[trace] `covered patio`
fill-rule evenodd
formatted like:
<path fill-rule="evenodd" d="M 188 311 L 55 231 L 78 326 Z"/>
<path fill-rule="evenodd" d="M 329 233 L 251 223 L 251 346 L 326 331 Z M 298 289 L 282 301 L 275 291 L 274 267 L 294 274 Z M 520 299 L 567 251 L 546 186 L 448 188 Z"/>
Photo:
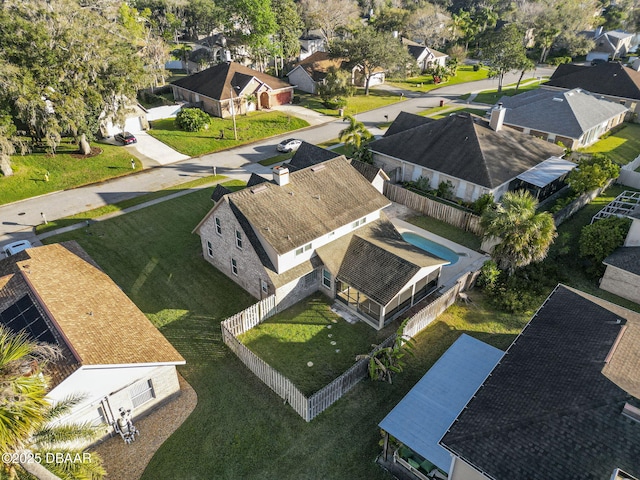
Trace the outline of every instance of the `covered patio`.
<path fill-rule="evenodd" d="M 446 478 L 449 472 L 451 461 L 450 453 L 438 443 L 474 394 L 503 356 L 502 351 L 463 333 L 458 339 L 440 358 L 424 376 L 380 423 L 379 427 L 385 432 L 384 461 L 392 456 L 394 463 L 402 466 L 420 479 Z M 395 438 L 401 444 L 392 448 L 389 440 L 390 436 Z"/>
<path fill-rule="evenodd" d="M 566 177 L 570 171 L 577 167 L 576 163 L 556 157 L 551 157 L 527 171 L 520 174 L 517 178 L 513 180 L 509 186 L 509 190 L 527 189 L 535 198 L 541 201 L 547 198 L 559 190 L 564 187 Z"/>

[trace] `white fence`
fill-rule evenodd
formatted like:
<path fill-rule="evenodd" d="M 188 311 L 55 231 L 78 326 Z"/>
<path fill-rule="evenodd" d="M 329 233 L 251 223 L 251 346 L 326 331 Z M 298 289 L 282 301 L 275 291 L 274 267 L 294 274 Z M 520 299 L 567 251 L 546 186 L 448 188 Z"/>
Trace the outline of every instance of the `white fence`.
<path fill-rule="evenodd" d="M 317 392 L 307 397 L 288 379 L 255 354 L 238 340 L 237 336 L 256 326 L 277 312 L 276 296 L 270 296 L 222 322 L 221 326 L 223 341 L 249 369 L 266 385 L 289 404 L 306 422 L 310 421 L 342 397 L 368 375 L 368 359 L 363 359 L 358 361 L 343 374 Z M 468 272 L 457 278 L 455 283 L 431 303 L 417 313 L 408 321 L 403 332 L 404 336 L 413 337 L 426 327 L 455 301 L 459 294 L 467 288 L 477 276 L 477 272 Z M 378 345 L 377 349 L 389 346 L 395 341 L 395 333 Z"/>
<path fill-rule="evenodd" d="M 640 173 L 635 171 L 637 169 L 640 167 L 640 155 L 633 160 L 633 161 L 626 165 L 621 168 L 620 174 L 616 182 L 623 185 L 636 189 L 640 189 Z"/>

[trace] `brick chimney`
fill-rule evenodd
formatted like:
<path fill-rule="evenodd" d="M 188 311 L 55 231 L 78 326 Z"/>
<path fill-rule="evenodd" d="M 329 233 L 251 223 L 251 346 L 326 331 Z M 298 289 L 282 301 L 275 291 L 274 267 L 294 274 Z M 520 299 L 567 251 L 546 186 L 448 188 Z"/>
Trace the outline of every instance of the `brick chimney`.
<path fill-rule="evenodd" d="M 506 111 L 502 103 L 498 103 L 496 107 L 491 110 L 490 119 L 489 123 L 491 128 L 495 131 L 499 131 L 502 129 L 505 115 Z"/>
<path fill-rule="evenodd" d="M 273 168 L 273 179 L 279 186 L 283 186 L 289 184 L 289 171 L 287 167 L 281 166 L 277 166 Z"/>

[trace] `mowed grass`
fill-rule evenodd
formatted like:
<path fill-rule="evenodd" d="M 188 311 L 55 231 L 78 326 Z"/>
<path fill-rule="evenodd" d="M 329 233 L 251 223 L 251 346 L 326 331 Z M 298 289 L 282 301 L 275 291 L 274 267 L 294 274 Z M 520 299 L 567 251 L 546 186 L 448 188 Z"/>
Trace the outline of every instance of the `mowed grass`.
<path fill-rule="evenodd" d="M 35 152 L 24 156 L 14 155 L 11 159 L 14 175 L 7 177 L 0 175 L 0 204 L 5 204 L 37 196 L 56 191 L 69 189 L 84 185 L 98 182 L 132 173 L 131 161 L 132 157 L 136 164 L 136 171 L 140 170 L 141 164 L 126 147 L 104 144 L 91 144 L 91 148 L 99 148 L 102 153 L 87 158 L 78 155 L 78 147 L 68 139 L 64 139 L 54 155 L 43 152 Z M 49 179 L 47 182 L 44 175 L 49 171 Z"/>
<path fill-rule="evenodd" d="M 205 189 L 63 235 L 47 239 L 48 243 L 75 238 L 141 309 L 188 361 L 179 371 L 196 390 L 199 399 L 196 410 L 156 453 L 143 475 L 143 479 L 173 478 L 208 479 L 214 478 L 277 479 L 324 478 L 330 480 L 391 480 L 390 476 L 373 462 L 381 448 L 378 424 L 453 342 L 464 332 L 504 349 L 520 330 L 528 317 L 497 314 L 486 306 L 478 292 L 472 294 L 473 304 L 455 305 L 416 338 L 415 357 L 409 357 L 406 370 L 395 377 L 392 385 L 364 380 L 343 398 L 308 424 L 267 387 L 254 377 L 222 342 L 219 322 L 255 302 L 243 290 L 208 264 L 202 257 L 199 237 L 189 233 L 211 207 L 210 196 L 212 189 Z"/>
<path fill-rule="evenodd" d="M 347 104 L 344 108 L 344 115 L 356 115 L 360 113 L 379 108 L 407 99 L 397 94 L 391 93 L 385 90 L 373 88 L 370 89 L 369 95 L 364 95 L 364 89 L 358 88 L 353 96 L 346 98 Z M 339 117 L 339 110 L 328 109 L 324 105 L 321 98 L 316 95 L 300 92 L 296 92 L 296 96 L 299 96 L 301 100 L 300 106 L 314 110 L 325 115 Z"/>
<path fill-rule="evenodd" d="M 488 70 L 485 66 L 477 71 L 473 71 L 473 66 L 469 65 L 464 65 L 459 67 L 455 76 L 450 78 L 445 82 L 434 84 L 432 75 L 426 74 L 408 78 L 405 80 L 391 80 L 386 83 L 402 89 L 418 92 L 427 92 L 441 87 L 453 85 L 461 83 L 471 82 L 488 78 Z"/>
<path fill-rule="evenodd" d="M 479 251 L 481 244 L 481 238 L 476 235 L 442 221 L 426 216 L 417 216 L 406 219 L 409 223 L 447 239 L 473 250 Z"/>
<path fill-rule="evenodd" d="M 522 84 L 522 82 L 516 93 L 515 85 L 509 85 L 503 88 L 501 92 L 498 92 L 497 89 L 483 91 L 477 94 L 477 95 L 473 100 L 473 102 L 494 105 L 504 96 L 512 96 L 540 88 L 540 83 L 536 80 L 530 81 L 528 83 Z M 464 99 L 469 98 L 468 94 L 459 98 Z"/>
<path fill-rule="evenodd" d="M 640 124 L 627 123 L 622 129 L 597 142 L 593 145 L 579 151 L 592 154 L 597 153 L 606 154 L 611 160 L 621 165 L 625 165 L 635 159 L 640 153 Z"/>
<path fill-rule="evenodd" d="M 319 390 L 343 373 L 354 364 L 356 355 L 371 352 L 373 343 L 377 345 L 392 334 L 398 326 L 394 324 L 378 332 L 362 322 L 352 325 L 331 310 L 332 300 L 319 292 L 270 318 L 258 326 L 241 335 L 240 340 L 255 353 L 290 380 L 307 396 Z"/>
<path fill-rule="evenodd" d="M 175 119 L 163 119 L 152 122 L 151 128 L 148 133 L 179 152 L 192 157 L 227 149 L 309 126 L 309 122 L 281 112 L 250 112 L 248 115 L 236 115 L 236 127 L 238 135 L 238 140 L 234 140 L 233 118 L 212 118 L 210 126 L 207 130 L 196 132 L 187 132 L 179 129 L 175 124 Z"/>

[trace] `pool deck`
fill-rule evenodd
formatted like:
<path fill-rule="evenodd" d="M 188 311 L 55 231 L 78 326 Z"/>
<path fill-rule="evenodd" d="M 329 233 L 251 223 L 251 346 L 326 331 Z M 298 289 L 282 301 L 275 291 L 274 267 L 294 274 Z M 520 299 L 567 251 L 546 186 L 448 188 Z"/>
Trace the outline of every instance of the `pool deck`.
<path fill-rule="evenodd" d="M 479 253 L 470 249 L 411 224 L 399 218 L 389 218 L 400 234 L 407 232 L 411 232 L 421 236 L 444 246 L 450 249 L 459 255 L 459 259 L 454 265 L 443 266 L 440 281 L 441 285 L 452 285 L 458 277 L 470 271 L 478 270 L 486 260 L 490 259 L 489 255 Z"/>

